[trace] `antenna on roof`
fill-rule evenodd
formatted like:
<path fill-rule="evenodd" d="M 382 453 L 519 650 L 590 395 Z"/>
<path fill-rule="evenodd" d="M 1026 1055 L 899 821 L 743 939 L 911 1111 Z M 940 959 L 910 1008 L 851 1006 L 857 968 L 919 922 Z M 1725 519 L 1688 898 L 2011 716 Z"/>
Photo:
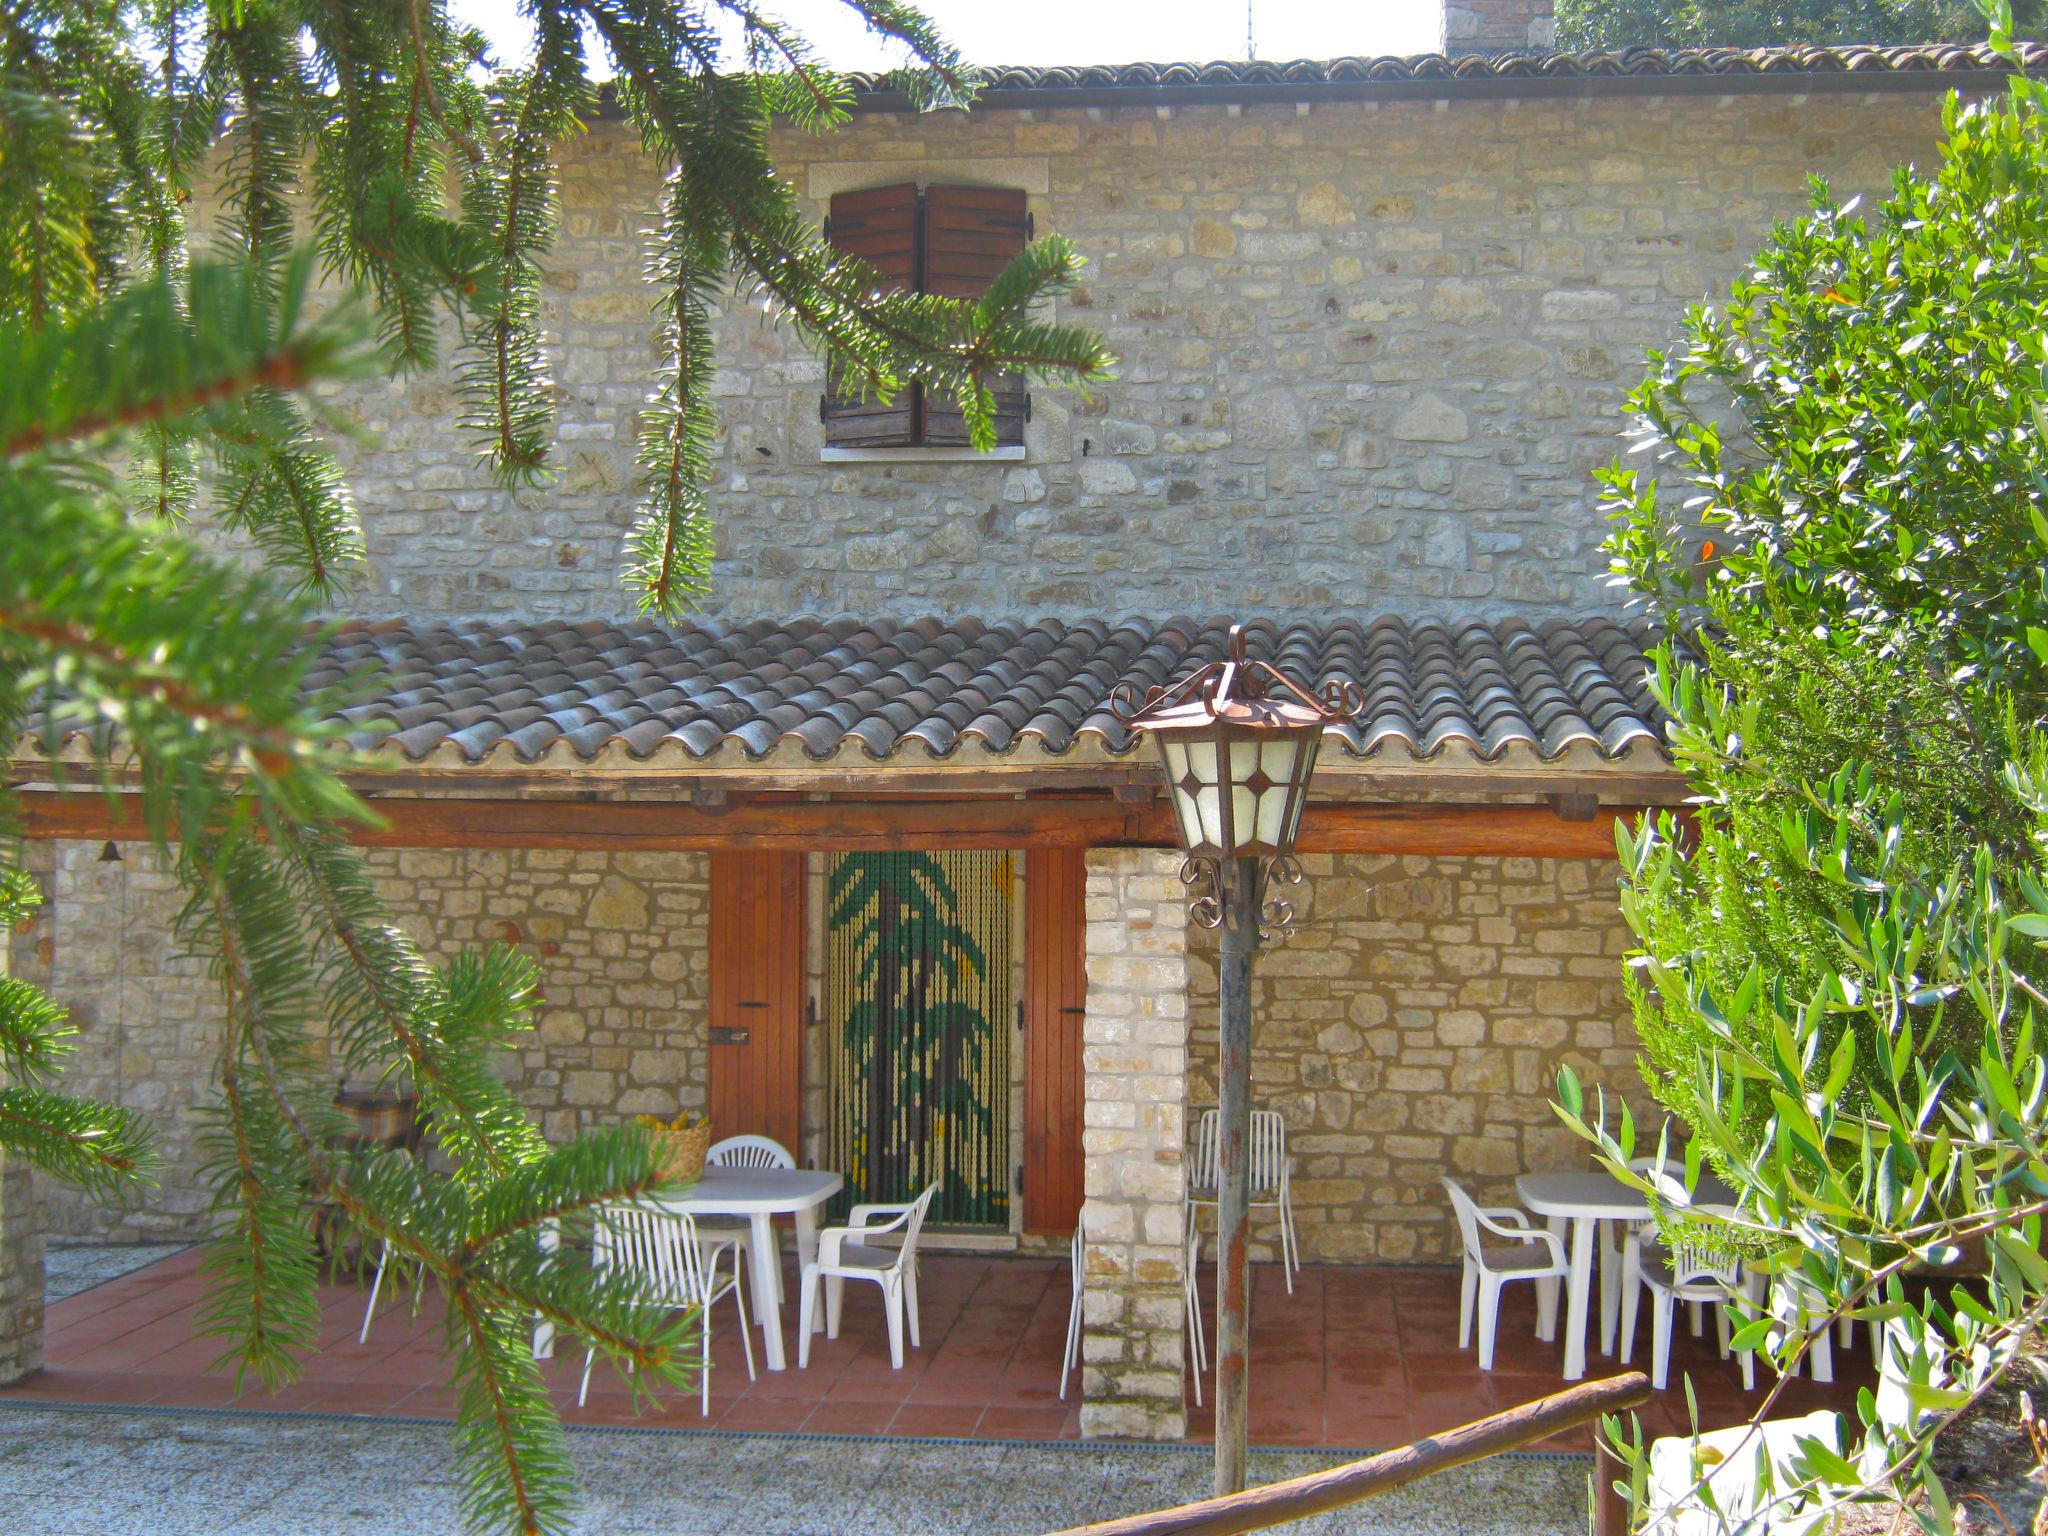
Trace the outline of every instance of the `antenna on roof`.
<path fill-rule="evenodd" d="M 1252 62 L 1256 60 L 1256 54 L 1254 41 L 1253 20 L 1255 0 L 1246 0 L 1247 27 L 1246 32 L 1246 62 Z"/>

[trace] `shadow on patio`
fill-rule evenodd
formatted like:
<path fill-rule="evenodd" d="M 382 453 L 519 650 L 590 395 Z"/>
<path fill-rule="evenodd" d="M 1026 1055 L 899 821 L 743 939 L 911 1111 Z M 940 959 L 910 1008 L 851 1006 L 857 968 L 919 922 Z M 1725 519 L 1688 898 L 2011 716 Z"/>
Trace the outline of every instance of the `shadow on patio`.
<path fill-rule="evenodd" d="M 700 1417 L 694 1395 L 665 1398 L 661 1410 L 636 1414 L 624 1384 L 600 1366 L 583 1410 L 574 1404 L 583 1351 L 565 1346 L 547 1369 L 569 1422 L 671 1428 L 1013 1439 L 1079 1438 L 1079 1373 L 1064 1403 L 1057 1396 L 1069 1294 L 1063 1260 L 931 1254 L 922 1258 L 923 1341 L 901 1372 L 891 1371 L 879 1300 L 870 1287 L 850 1287 L 840 1340 L 815 1339 L 809 1369 L 781 1372 L 765 1371 L 748 1383 L 730 1308 L 716 1309 L 711 1416 Z M 1394 1446 L 1560 1389 L 1559 1346 L 1536 1341 L 1530 1287 L 1508 1289 L 1495 1371 L 1479 1372 L 1473 1353 L 1456 1349 L 1457 1271 L 1437 1268 L 1307 1267 L 1289 1297 L 1277 1265 L 1257 1268 L 1254 1302 L 1251 1437 L 1257 1446 L 1373 1449 Z M 211 1408 L 237 1402 L 231 1379 L 205 1371 L 220 1345 L 192 1334 L 203 1284 L 194 1248 L 50 1306 L 44 1371 L 0 1394 L 8 1400 Z M 251 1409 L 451 1418 L 452 1400 L 438 1351 L 440 1321 L 431 1297 L 414 1322 L 401 1301 L 381 1309 L 366 1345 L 356 1342 L 367 1287 L 350 1282 L 323 1286 L 322 1345 L 299 1382 L 270 1398 L 253 1386 L 239 1404 Z M 1762 1396 L 1743 1394 L 1735 1367 L 1681 1329 L 1673 1354 L 1673 1388 L 1643 1412 L 1649 1434 L 1674 1433 L 1686 1414 L 1680 1373 L 1690 1374 L 1706 1428 L 1737 1423 Z M 1793 1381 L 1776 1412 L 1782 1417 L 1824 1406 L 1852 1410 L 1856 1388 L 1874 1380 L 1862 1337 L 1852 1351 L 1837 1351 L 1835 1384 Z M 1586 1450 L 1589 1432 L 1582 1429 L 1544 1449 Z M 1191 1411 L 1191 1435 L 1205 1438 L 1212 1422 L 1206 1409 Z M 1204 1267 L 1202 1287 L 1213 1340 L 1213 1273 Z M 1596 1354 L 1589 1376 L 1612 1374 L 1615 1362 Z M 1639 1332 L 1638 1365 L 1647 1349 L 1647 1320 Z"/>

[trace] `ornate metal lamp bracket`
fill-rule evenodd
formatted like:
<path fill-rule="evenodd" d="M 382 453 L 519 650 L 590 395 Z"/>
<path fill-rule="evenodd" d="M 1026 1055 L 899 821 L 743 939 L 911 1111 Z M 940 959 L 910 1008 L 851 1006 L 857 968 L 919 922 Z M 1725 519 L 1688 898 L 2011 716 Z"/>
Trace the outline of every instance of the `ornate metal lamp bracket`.
<path fill-rule="evenodd" d="M 1230 886 L 1219 861 L 1208 857 L 1184 858 L 1179 873 L 1182 884 L 1189 890 L 1188 909 L 1190 920 L 1201 928 L 1242 930 L 1248 915 L 1255 921 L 1261 943 L 1277 943 L 1293 936 L 1297 929 L 1294 902 L 1268 894 L 1274 885 L 1291 886 L 1302 883 L 1302 869 L 1292 855 L 1259 860 L 1252 910 L 1248 914 Z"/>

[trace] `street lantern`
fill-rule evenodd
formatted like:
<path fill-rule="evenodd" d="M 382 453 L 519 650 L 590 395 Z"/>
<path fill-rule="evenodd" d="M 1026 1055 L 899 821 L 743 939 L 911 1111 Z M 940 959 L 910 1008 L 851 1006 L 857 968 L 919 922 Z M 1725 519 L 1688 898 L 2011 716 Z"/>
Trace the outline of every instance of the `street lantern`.
<path fill-rule="evenodd" d="M 1364 701 L 1355 683 L 1335 680 L 1314 694 L 1269 664 L 1247 659 L 1242 626 L 1229 630 L 1225 659 L 1139 698 L 1126 687 L 1112 705 L 1126 725 L 1157 738 L 1183 852 L 1182 881 L 1191 888 L 1190 920 L 1220 931 L 1219 1134 L 1218 1161 L 1219 1288 L 1214 1489 L 1220 1495 L 1242 1491 L 1247 1433 L 1249 1272 L 1247 1259 L 1252 961 L 1262 939 L 1291 932 L 1292 904 L 1268 898 L 1269 886 L 1300 881 L 1293 851 L 1323 730 L 1357 715 Z"/>
<path fill-rule="evenodd" d="M 1205 928 L 1236 925 L 1228 886 L 1234 861 L 1251 860 L 1259 900 L 1239 912 L 1263 915 L 1268 883 L 1298 881 L 1293 850 L 1324 729 L 1356 716 L 1363 703 L 1358 687 L 1347 680 L 1332 681 L 1314 694 L 1267 663 L 1247 659 L 1242 625 L 1229 630 L 1225 657 L 1168 686 L 1151 688 L 1140 700 L 1126 687 L 1112 703 L 1124 724 L 1157 739 L 1185 864 L 1182 878 L 1192 886 L 1207 883 L 1209 890 L 1196 898 L 1192 917 Z M 1264 919 L 1264 926 L 1284 930 L 1289 916 L 1281 902 Z"/>

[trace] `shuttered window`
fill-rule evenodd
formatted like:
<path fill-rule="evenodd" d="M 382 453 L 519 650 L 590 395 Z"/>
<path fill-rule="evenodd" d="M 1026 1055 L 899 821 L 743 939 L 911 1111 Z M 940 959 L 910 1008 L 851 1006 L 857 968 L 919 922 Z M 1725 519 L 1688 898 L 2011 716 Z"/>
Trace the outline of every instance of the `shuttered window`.
<path fill-rule="evenodd" d="M 875 266 L 890 291 L 920 291 L 961 299 L 976 299 L 1031 238 L 1025 193 L 1018 189 L 933 186 L 922 191 L 907 183 L 833 195 L 825 231 L 834 246 Z M 963 447 L 971 445 L 963 417 L 953 398 L 929 398 L 920 384 L 901 391 L 885 406 L 834 378 L 820 404 L 827 446 L 844 448 Z M 989 382 L 996 399 L 996 445 L 1021 446 L 1029 400 L 1021 377 L 1008 375 Z"/>

